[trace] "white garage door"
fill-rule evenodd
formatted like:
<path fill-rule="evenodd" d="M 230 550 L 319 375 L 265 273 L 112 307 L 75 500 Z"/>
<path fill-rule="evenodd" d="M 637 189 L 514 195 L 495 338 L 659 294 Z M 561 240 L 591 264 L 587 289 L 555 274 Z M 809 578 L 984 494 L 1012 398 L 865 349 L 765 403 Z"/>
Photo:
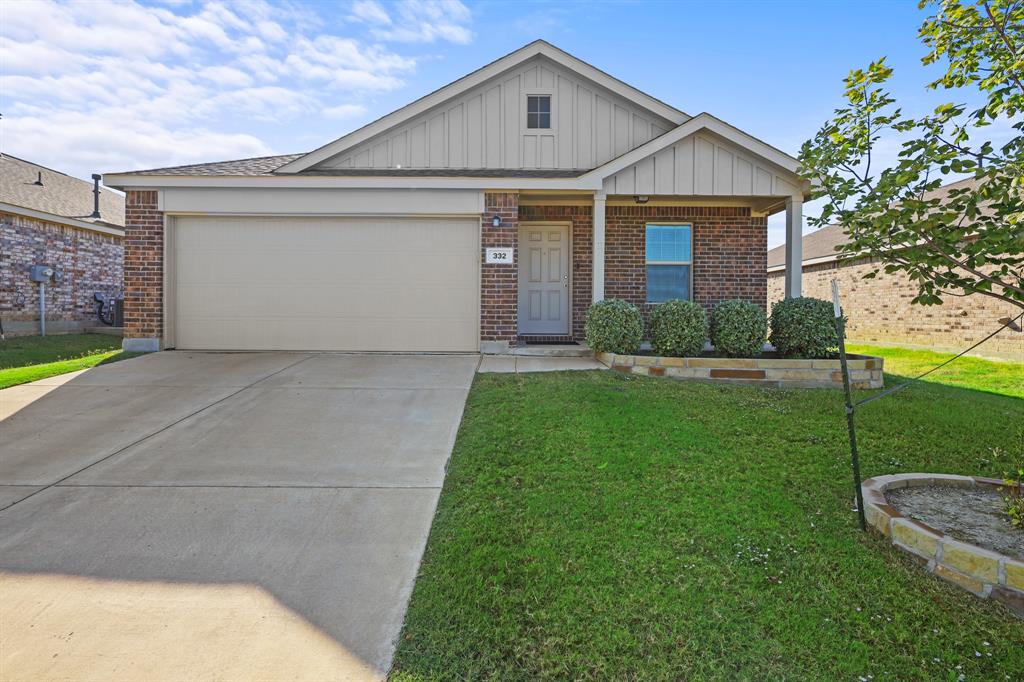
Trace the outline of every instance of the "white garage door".
<path fill-rule="evenodd" d="M 172 319 L 169 339 L 178 349 L 420 351 L 477 351 L 479 335 L 479 221 L 475 219 L 212 217 L 176 217 L 170 235 L 174 272 L 169 314 Z"/>

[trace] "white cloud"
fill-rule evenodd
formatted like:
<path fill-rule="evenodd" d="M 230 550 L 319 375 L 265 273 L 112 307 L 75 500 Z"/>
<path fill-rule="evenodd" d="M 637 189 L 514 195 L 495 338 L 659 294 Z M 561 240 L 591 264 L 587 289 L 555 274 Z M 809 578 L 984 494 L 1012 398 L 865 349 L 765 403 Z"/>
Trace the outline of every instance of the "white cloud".
<path fill-rule="evenodd" d="M 472 17 L 469 8 L 458 0 L 404 0 L 396 5 L 397 18 L 389 20 L 387 28 L 381 27 L 372 30 L 372 35 L 381 40 L 388 41 L 414 43 L 428 43 L 441 40 L 462 44 L 471 42 L 473 35 L 468 26 Z"/>
<path fill-rule="evenodd" d="M 368 111 L 365 106 L 357 104 L 343 104 L 325 108 L 321 112 L 325 117 L 333 119 L 348 119 L 363 115 Z"/>
<path fill-rule="evenodd" d="M 355 20 L 373 24 L 386 25 L 391 23 L 391 18 L 381 5 L 373 0 L 361 0 L 353 4 L 351 16 Z"/>
<path fill-rule="evenodd" d="M 270 4 L 262 0 L 215 1 L 147 7 L 134 0 L 106 3 L 100 12 L 93 3 L 42 0 L 5 3 L 0 31 L 0 99 L 4 111 L 2 149 L 77 174 L 296 151 L 292 148 L 277 150 L 244 131 L 264 122 L 283 124 L 301 117 L 351 118 L 366 114 L 366 107 L 352 103 L 365 95 L 400 88 L 417 67 L 417 58 L 398 53 L 379 42 L 375 29 L 411 31 L 408 42 L 429 42 L 435 39 L 468 40 L 469 11 L 460 2 L 409 2 L 397 7 L 395 23 L 380 4 L 367 0 L 352 7 L 363 23 L 345 23 L 351 33 L 353 25 L 370 36 L 329 34 L 309 4 Z"/>

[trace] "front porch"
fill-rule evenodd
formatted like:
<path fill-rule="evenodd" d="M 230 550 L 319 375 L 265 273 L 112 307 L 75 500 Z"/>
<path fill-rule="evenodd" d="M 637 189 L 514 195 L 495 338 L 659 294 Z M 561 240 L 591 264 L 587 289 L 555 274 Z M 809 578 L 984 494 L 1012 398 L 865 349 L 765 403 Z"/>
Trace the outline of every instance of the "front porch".
<path fill-rule="evenodd" d="M 788 267 L 801 261 L 800 238 L 802 199 L 771 197 L 704 197 L 669 195 L 640 196 L 602 192 L 571 193 L 512 192 L 486 193 L 481 223 L 481 249 L 511 249 L 511 264 L 484 262 L 481 267 L 481 351 L 498 354 L 523 345 L 583 342 L 586 313 L 591 303 L 608 298 L 620 298 L 638 306 L 647 315 L 659 298 L 648 293 L 648 270 L 665 263 L 650 261 L 646 241 L 649 226 L 677 226 L 686 229 L 688 259 L 678 262 L 678 269 L 690 278 L 678 297 L 690 298 L 710 311 L 720 300 L 743 299 L 767 307 L 767 220 L 769 213 L 785 209 L 787 218 L 787 296 L 800 296 L 800 267 Z"/>

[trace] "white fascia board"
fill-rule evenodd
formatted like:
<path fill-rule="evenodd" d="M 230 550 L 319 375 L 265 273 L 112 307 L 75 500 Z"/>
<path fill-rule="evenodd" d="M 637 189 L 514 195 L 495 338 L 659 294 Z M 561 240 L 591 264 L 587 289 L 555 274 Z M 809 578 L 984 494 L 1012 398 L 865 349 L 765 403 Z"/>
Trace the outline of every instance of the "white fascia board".
<path fill-rule="evenodd" d="M 688 120 L 688 115 L 630 86 L 542 40 L 531 43 L 361 128 L 331 142 L 277 169 L 277 173 L 297 173 L 336 155 L 412 118 L 448 100 L 452 99 L 502 73 L 538 55 L 542 55 L 629 100 L 677 124 Z"/>
<path fill-rule="evenodd" d="M 706 130 L 719 136 L 774 165 L 783 171 L 792 175 L 801 186 L 808 184 L 798 175 L 799 163 L 797 159 L 704 112 L 686 122 L 656 138 L 596 168 L 581 176 L 580 180 L 589 180 L 596 177 L 602 180 L 702 130 Z M 809 193 L 809 185 L 804 193 Z"/>
<path fill-rule="evenodd" d="M 584 181 L 580 178 L 474 177 L 459 177 L 331 176 L 280 175 L 274 176 L 202 176 L 118 174 L 104 176 L 105 185 L 127 191 L 131 189 L 153 189 L 177 187 L 208 187 L 291 188 L 408 189 L 477 189 L 494 191 L 541 190 L 600 190 L 602 185 L 601 178 L 592 178 Z"/>
<path fill-rule="evenodd" d="M 81 229 L 119 237 L 124 237 L 124 230 L 116 227 L 111 227 L 69 217 L 62 216 L 6 203 L 0 201 L 0 212 L 4 212 Z"/>

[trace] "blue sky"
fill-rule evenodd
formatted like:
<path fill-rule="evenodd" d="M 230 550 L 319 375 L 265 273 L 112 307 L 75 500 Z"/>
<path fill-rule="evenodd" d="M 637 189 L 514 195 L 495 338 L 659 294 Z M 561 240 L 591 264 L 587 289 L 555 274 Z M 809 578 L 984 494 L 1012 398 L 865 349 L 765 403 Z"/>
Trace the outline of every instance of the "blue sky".
<path fill-rule="evenodd" d="M 623 80 L 691 114 L 707 111 L 794 155 L 840 101 L 842 78 L 849 70 L 884 55 L 897 72 L 891 88 L 908 111 L 920 113 L 951 96 L 922 88 L 937 71 L 919 64 L 924 49 L 915 36 L 924 15 L 913 2 L 739 2 L 481 2 L 445 0 L 295 2 L 170 0 L 139 2 L 54 2 L 50 0 L 9 0 L 0 4 L 0 150 L 76 175 L 311 150 L 393 110 L 537 38 L 543 38 Z M 781 243 L 780 215 L 770 221 L 770 245 Z"/>

